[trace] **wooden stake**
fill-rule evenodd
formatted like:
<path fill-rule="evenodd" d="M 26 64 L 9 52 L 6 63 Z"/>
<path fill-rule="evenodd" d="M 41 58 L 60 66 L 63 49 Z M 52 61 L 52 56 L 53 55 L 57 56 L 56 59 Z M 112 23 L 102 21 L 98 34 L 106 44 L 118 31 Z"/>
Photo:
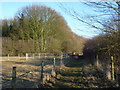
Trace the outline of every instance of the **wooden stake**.
<path fill-rule="evenodd" d="M 28 53 L 26 53 L 26 61 L 28 58 Z"/>
<path fill-rule="evenodd" d="M 112 80 L 115 80 L 114 73 L 114 58 L 115 57 L 111 56 L 111 62 L 112 62 L 111 66 L 112 76 Z"/>
<path fill-rule="evenodd" d="M 8 61 L 9 59 L 9 53 L 8 55 Z"/>
<path fill-rule="evenodd" d="M 16 84 L 15 86 L 16 82 L 16 67 L 14 66 L 12 70 L 12 88 L 15 88 Z"/>
<path fill-rule="evenodd" d="M 54 68 L 56 63 L 55 59 L 54 57 Z"/>
<path fill-rule="evenodd" d="M 53 70 L 55 71 L 56 59 L 54 58 Z"/>
<path fill-rule="evenodd" d="M 61 68 L 63 64 L 63 61 L 62 63 L 63 55 L 61 55 L 61 60 L 60 64 Z"/>
<path fill-rule="evenodd" d="M 96 57 L 97 62 L 96 63 L 98 67 L 98 54 Z"/>
<path fill-rule="evenodd" d="M 20 55 L 18 53 L 18 57 L 20 61 Z"/>
<path fill-rule="evenodd" d="M 44 65 L 44 61 L 42 61 L 41 64 L 41 74 L 40 78 L 41 82 L 40 81 L 40 86 L 43 86 L 43 71 Z"/>
<path fill-rule="evenodd" d="M 33 52 L 33 60 L 35 58 L 35 54 Z"/>

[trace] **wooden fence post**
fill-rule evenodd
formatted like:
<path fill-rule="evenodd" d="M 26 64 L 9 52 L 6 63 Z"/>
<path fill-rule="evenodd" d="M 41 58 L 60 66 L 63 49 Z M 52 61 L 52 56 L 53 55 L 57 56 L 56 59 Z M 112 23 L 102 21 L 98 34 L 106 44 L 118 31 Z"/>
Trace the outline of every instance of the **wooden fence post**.
<path fill-rule="evenodd" d="M 15 65 L 12 69 L 12 88 L 15 88 L 16 84 L 15 86 L 16 82 L 16 69 Z"/>
<path fill-rule="evenodd" d="M 55 58 L 53 58 L 53 62 L 52 73 L 51 71 L 53 77 L 55 74 Z"/>
<path fill-rule="evenodd" d="M 33 60 L 35 58 L 35 54 L 33 52 Z"/>
<path fill-rule="evenodd" d="M 20 61 L 20 55 L 18 53 L 18 57 Z"/>
<path fill-rule="evenodd" d="M 52 82 L 55 83 L 56 72 L 55 68 L 56 60 L 57 59 L 53 58 L 53 67 L 51 73 L 52 79 L 53 77 Z"/>
<path fill-rule="evenodd" d="M 112 76 L 110 75 L 112 75 L 110 71 L 110 67 L 111 66 L 107 65 L 106 74 L 107 79 L 109 80 L 113 79 L 111 78 Z"/>
<path fill-rule="evenodd" d="M 53 68 L 55 69 L 55 67 L 56 61 L 54 57 L 54 64 Z"/>
<path fill-rule="evenodd" d="M 45 54 L 45 60 L 47 57 L 46 52 Z"/>
<path fill-rule="evenodd" d="M 9 59 L 9 53 L 8 55 L 8 61 Z"/>
<path fill-rule="evenodd" d="M 114 73 L 114 59 L 112 55 L 111 57 L 111 63 L 112 61 L 111 66 L 112 76 L 112 80 L 115 80 Z"/>
<path fill-rule="evenodd" d="M 98 54 L 96 57 L 96 66 L 98 67 L 99 64 L 98 59 Z"/>
<path fill-rule="evenodd" d="M 61 68 L 63 64 L 62 59 L 63 61 L 63 55 L 61 55 L 60 66 Z"/>
<path fill-rule="evenodd" d="M 28 58 L 28 53 L 26 53 L 26 61 Z"/>
<path fill-rule="evenodd" d="M 42 61 L 41 64 L 41 71 L 40 82 L 40 86 L 43 87 L 43 71 L 44 65 L 44 61 Z"/>

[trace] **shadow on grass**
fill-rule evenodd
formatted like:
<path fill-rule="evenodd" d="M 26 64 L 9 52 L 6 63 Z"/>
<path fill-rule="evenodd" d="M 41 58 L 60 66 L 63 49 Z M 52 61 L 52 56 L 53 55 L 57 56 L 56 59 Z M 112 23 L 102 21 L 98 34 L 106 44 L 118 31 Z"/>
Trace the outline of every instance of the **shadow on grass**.
<path fill-rule="evenodd" d="M 61 72 L 63 73 L 59 73 L 63 76 L 77 76 L 75 77 L 80 76 L 82 77 L 84 75 L 80 73 L 76 73 L 66 72 Z"/>
<path fill-rule="evenodd" d="M 65 66 L 70 67 L 83 67 L 89 64 L 91 63 L 89 62 L 88 61 L 88 60 L 84 58 L 72 59 L 74 58 L 68 58 L 69 62 L 65 64 Z"/>
<path fill-rule="evenodd" d="M 58 82 L 54 83 L 50 81 L 48 82 L 51 83 L 54 87 L 52 88 L 72 88 L 70 86 L 66 85 L 63 84 L 65 83 L 60 83 Z"/>
<path fill-rule="evenodd" d="M 3 89 L 8 88 L 14 88 L 12 87 L 17 88 L 35 88 L 36 85 L 38 85 L 38 82 L 31 81 L 26 79 L 21 78 L 17 78 L 15 83 L 16 84 L 12 85 L 12 79 L 9 83 L 9 87 L 8 84 L 2 86 Z"/>

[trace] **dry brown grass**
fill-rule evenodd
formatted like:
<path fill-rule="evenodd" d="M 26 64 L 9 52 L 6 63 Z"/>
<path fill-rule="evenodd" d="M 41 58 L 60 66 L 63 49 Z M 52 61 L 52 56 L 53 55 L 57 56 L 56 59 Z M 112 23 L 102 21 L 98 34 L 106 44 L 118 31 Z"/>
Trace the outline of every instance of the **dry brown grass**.
<path fill-rule="evenodd" d="M 41 64 L 41 60 L 36 59 L 32 60 L 34 59 L 30 59 L 26 60 L 25 57 L 21 57 L 20 59 L 17 57 L 11 57 L 10 56 L 9 61 L 7 57 L 2 57 L 2 61 L 1 59 L 2 65 L 2 82 L 3 88 L 7 88 L 5 87 L 9 88 L 11 87 L 12 73 L 12 67 L 15 66 L 16 66 L 16 71 L 17 81 L 15 82 L 19 83 L 17 85 L 18 88 L 23 87 L 23 88 L 26 87 L 31 88 L 35 86 L 35 85 L 41 83 L 39 82 L 40 76 Z M 50 70 L 52 66 L 50 66 L 48 67 L 47 65 L 43 68 L 49 71 Z M 29 85 L 30 82 L 31 85 Z M 21 85 L 19 84 L 22 83 Z M 27 84 L 28 83 L 28 86 Z"/>
<path fill-rule="evenodd" d="M 108 87 L 103 85 L 105 84 L 101 84 L 104 82 L 101 76 L 99 77 L 100 72 L 96 71 L 95 66 L 94 68 L 91 64 L 84 60 L 69 60 L 69 58 L 62 61 L 64 61 L 64 65 L 66 62 L 67 66 L 63 65 L 61 69 L 59 66 L 59 61 L 60 60 L 56 61 L 57 66 L 56 67 L 59 71 L 60 69 L 60 73 L 58 74 L 59 78 L 60 79 L 56 80 L 55 85 L 51 86 L 51 87 L 55 88 L 53 87 L 66 88 L 64 87 L 70 88 L 68 87 L 75 88 L 95 88 Z M 16 85 L 14 85 L 18 88 L 38 88 L 39 83 L 40 85 L 40 81 L 41 63 L 42 59 L 31 59 L 33 58 L 26 60 L 26 58 L 24 57 L 19 58 L 17 57 L 11 57 L 10 56 L 9 61 L 7 57 L 3 57 L 1 61 L 2 63 L 2 78 L 3 88 L 11 88 L 12 72 L 12 67 L 15 66 L 16 66 L 17 76 Z M 44 58 L 45 63 L 44 70 L 44 76 L 47 73 L 51 73 L 51 71 L 53 67 L 53 59 L 50 59 L 50 58 L 46 60 Z M 54 81 L 55 78 L 53 78 L 52 80 L 54 83 L 55 79 Z M 89 83 L 85 85 L 84 83 Z"/>

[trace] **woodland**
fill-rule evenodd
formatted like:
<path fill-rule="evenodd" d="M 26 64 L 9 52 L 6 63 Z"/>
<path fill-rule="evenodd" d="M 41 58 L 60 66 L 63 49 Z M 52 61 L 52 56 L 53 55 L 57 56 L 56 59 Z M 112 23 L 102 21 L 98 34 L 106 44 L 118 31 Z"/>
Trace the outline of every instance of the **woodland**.
<path fill-rule="evenodd" d="M 50 53 L 66 53 L 77 52 L 82 53 L 82 51 L 84 44 L 87 39 L 83 37 L 79 36 L 72 32 L 70 28 L 68 27 L 67 23 L 61 15 L 54 10 L 51 9 L 45 6 L 33 5 L 31 6 L 27 6 L 21 9 L 14 18 L 15 19 L 6 19 L 2 20 L 2 55 L 8 55 L 6 54 L 15 55 L 19 55 L 17 54 L 25 55 L 25 53 L 41 53 L 45 52 Z"/>

